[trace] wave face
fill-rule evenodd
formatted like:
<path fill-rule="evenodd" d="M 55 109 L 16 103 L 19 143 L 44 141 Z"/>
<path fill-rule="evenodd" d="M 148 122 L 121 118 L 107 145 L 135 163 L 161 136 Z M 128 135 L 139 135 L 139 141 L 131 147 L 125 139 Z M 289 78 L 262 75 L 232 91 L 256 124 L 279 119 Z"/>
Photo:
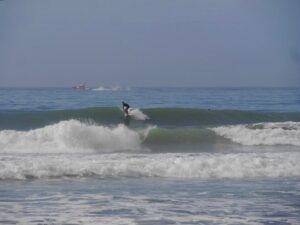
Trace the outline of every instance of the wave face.
<path fill-rule="evenodd" d="M 1 180 L 18 179 L 47 178 L 76 177 L 82 177 L 95 176 L 103 178 L 132 177 L 155 177 L 178 178 L 217 179 L 218 178 L 242 178 L 265 177 L 279 177 L 300 176 L 300 153 L 249 153 L 227 154 L 176 154 L 172 153 L 158 154 L 108 154 L 86 155 L 79 154 L 57 155 L 49 155 L 45 158 L 43 155 L 17 156 L 0 156 L 1 165 L 0 176 Z"/>
<path fill-rule="evenodd" d="M 144 123 L 167 127 L 190 126 L 196 127 L 201 126 L 214 126 L 251 123 L 269 122 L 300 121 L 300 112 L 287 112 L 283 113 L 275 112 L 259 112 L 249 111 L 227 110 L 216 110 L 194 109 L 164 108 L 158 108 L 156 109 L 144 109 L 135 111 L 131 120 L 130 123 L 137 123 L 136 120 L 140 120 Z M 92 120 L 100 124 L 107 125 L 123 123 L 124 121 L 124 117 L 120 108 L 114 107 L 103 107 L 99 108 L 91 108 L 72 110 L 44 111 L 28 111 L 0 112 L 0 129 L 14 129 L 23 130 L 41 127 L 51 124 L 66 120 L 74 119 L 83 121 Z"/>

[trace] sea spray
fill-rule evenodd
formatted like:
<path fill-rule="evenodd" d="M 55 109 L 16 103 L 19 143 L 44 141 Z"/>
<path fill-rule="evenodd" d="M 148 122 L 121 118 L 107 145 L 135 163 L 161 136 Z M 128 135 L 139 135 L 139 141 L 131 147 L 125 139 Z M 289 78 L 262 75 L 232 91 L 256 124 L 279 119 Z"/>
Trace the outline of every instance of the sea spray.
<path fill-rule="evenodd" d="M 149 119 L 150 118 L 139 109 L 137 108 L 130 108 L 129 111 L 129 116 L 130 116 L 137 120 L 141 120 L 141 121 Z"/>

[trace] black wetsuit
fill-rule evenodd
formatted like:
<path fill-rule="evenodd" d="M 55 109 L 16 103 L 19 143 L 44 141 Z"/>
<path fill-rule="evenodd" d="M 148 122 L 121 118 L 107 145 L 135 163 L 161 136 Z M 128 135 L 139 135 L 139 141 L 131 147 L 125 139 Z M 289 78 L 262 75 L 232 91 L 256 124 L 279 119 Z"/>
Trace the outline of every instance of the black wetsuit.
<path fill-rule="evenodd" d="M 127 103 L 123 102 L 122 101 L 123 106 L 123 110 L 128 116 L 128 110 L 130 107 Z"/>

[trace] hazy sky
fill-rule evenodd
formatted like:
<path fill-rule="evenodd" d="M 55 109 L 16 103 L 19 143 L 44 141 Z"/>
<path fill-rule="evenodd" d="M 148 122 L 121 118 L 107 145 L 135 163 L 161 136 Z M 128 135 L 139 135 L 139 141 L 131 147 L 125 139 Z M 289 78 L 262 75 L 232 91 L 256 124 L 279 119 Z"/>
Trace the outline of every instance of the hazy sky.
<path fill-rule="evenodd" d="M 0 2 L 0 86 L 71 86 L 85 81 L 91 86 L 110 85 L 133 86 L 300 86 L 300 0 L 295 0 L 5 0 Z"/>

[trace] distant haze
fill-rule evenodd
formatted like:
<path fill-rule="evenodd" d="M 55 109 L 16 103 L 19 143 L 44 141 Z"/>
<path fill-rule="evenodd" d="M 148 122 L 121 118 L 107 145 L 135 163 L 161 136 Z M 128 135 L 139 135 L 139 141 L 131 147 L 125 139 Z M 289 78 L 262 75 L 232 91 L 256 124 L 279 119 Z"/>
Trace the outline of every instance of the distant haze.
<path fill-rule="evenodd" d="M 129 86 L 300 86 L 300 0 L 150 0 L 88 0 L 8 0 L 0 2 L 0 86 L 71 86 L 85 81 L 90 86 L 108 86 L 112 85 Z"/>

